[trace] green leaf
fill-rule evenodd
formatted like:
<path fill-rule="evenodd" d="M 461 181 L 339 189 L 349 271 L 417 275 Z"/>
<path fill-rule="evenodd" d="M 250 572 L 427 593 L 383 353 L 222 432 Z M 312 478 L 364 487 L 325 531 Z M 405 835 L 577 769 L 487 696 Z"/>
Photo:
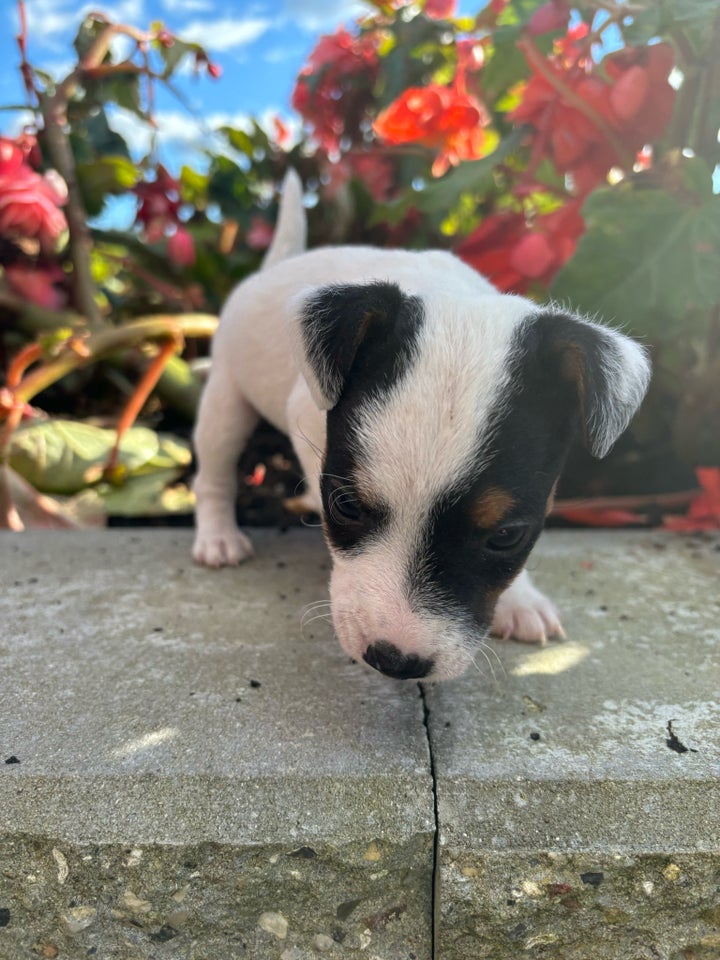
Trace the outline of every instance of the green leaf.
<path fill-rule="evenodd" d="M 76 493 L 99 478 L 115 442 L 115 431 L 80 422 L 61 420 L 51 420 L 20 427 L 13 435 L 10 450 L 10 465 L 40 492 L 66 494 Z M 118 462 L 128 473 L 135 472 L 157 456 L 160 448 L 158 437 L 153 431 L 143 427 L 134 427 L 126 432 L 120 443 Z"/>
<path fill-rule="evenodd" d="M 169 514 L 187 514 L 194 510 L 194 496 L 185 484 L 172 485 L 178 476 L 178 469 L 163 469 L 144 475 L 131 477 L 118 487 L 103 483 L 97 489 L 103 501 L 105 510 L 109 515 L 122 516 L 157 516 Z"/>
<path fill-rule="evenodd" d="M 102 155 L 121 156 L 130 160 L 129 149 L 123 137 L 110 127 L 106 110 L 102 109 L 88 117 L 83 121 L 84 130 L 95 153 Z"/>
<path fill-rule="evenodd" d="M 720 0 L 655 0 L 645 8 L 634 14 L 631 23 L 623 28 L 623 33 L 627 42 L 636 45 L 642 45 L 658 37 L 666 37 L 679 29 L 685 34 L 697 51 L 705 50 L 713 37 L 713 20 L 720 10 Z"/>
<path fill-rule="evenodd" d="M 208 180 L 207 174 L 201 173 L 186 165 L 182 166 L 179 178 L 180 182 L 182 199 L 186 202 L 191 204 L 197 209 L 203 209 L 207 203 Z"/>
<path fill-rule="evenodd" d="M 159 445 L 156 453 L 148 460 L 134 471 L 134 475 L 138 476 L 159 470 L 174 470 L 179 472 L 190 466 L 192 459 L 192 454 L 189 443 L 171 435 L 158 435 Z"/>
<path fill-rule="evenodd" d="M 494 105 L 498 100 L 510 87 L 529 76 L 531 72 L 524 55 L 517 45 L 522 29 L 513 25 L 497 28 L 493 34 L 486 54 L 487 59 L 482 72 L 482 85 L 484 100 L 490 105 Z"/>
<path fill-rule="evenodd" d="M 85 208 L 89 216 L 96 216 L 101 213 L 107 195 L 118 195 L 124 193 L 137 183 L 139 176 L 137 169 L 131 161 L 123 157 L 114 157 L 106 156 L 89 163 L 78 163 L 77 174 Z"/>
<path fill-rule="evenodd" d="M 170 77 L 182 62 L 185 57 L 190 56 L 194 60 L 196 53 L 201 53 L 203 48 L 197 43 L 187 42 L 174 37 L 172 45 L 168 47 L 165 46 L 158 41 L 155 46 L 164 64 L 163 77 Z"/>
<path fill-rule="evenodd" d="M 510 25 L 514 25 L 525 26 L 537 9 L 542 6 L 545 0 L 511 0 L 500 14 L 497 21 L 499 26 Z"/>
<path fill-rule="evenodd" d="M 552 296 L 594 314 L 626 324 L 632 332 L 656 337 L 668 331 L 662 327 L 678 330 L 689 309 L 708 309 L 720 301 L 720 196 L 702 198 L 696 195 L 684 201 L 662 190 L 638 190 L 628 183 L 592 193 L 582 210 L 589 228 L 578 244 L 575 255 L 557 277 L 551 289 Z"/>

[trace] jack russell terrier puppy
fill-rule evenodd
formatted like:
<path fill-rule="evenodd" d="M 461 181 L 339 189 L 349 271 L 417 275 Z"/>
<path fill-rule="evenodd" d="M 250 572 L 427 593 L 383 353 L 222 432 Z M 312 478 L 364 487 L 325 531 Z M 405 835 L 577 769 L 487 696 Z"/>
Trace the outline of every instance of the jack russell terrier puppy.
<path fill-rule="evenodd" d="M 333 563 L 330 585 L 332 620 L 341 645 L 349 655 L 392 678 L 437 681 L 458 676 L 473 662 L 489 632 L 540 644 L 563 631 L 554 605 L 534 587 L 523 565 L 541 531 L 571 439 L 580 430 L 592 454 L 602 458 L 631 420 L 646 391 L 651 370 L 644 349 L 626 336 L 552 305 L 543 307 L 521 297 L 503 294 L 448 251 L 417 252 L 346 246 L 305 250 L 306 224 L 300 180 L 292 170 L 286 176 L 276 232 L 261 271 L 241 282 L 229 298 L 213 341 L 211 371 L 202 398 L 194 437 L 197 452 L 195 561 L 213 567 L 237 564 L 252 554 L 250 542 L 236 527 L 234 506 L 238 457 L 261 416 L 290 436 L 306 478 L 305 508 L 320 512 Z"/>

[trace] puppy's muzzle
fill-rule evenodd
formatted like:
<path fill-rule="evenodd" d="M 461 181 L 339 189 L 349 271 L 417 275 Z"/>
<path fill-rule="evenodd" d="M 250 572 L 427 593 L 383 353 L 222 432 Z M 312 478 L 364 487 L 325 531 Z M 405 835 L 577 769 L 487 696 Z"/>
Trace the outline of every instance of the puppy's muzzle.
<path fill-rule="evenodd" d="M 389 677 L 400 680 L 409 679 L 419 679 L 428 675 L 433 667 L 433 660 L 412 654 L 407 655 L 385 640 L 381 640 L 368 647 L 363 655 L 364 661 L 370 666 Z"/>

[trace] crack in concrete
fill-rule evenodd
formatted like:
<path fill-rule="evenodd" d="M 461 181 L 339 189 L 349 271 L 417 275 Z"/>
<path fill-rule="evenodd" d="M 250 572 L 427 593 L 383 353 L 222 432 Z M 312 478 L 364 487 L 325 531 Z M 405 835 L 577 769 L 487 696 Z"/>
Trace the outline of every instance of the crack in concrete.
<path fill-rule="evenodd" d="M 422 684 L 418 684 L 419 691 L 423 709 L 423 725 L 425 729 L 429 755 L 432 784 L 434 827 L 433 862 L 432 877 L 431 906 L 431 956 L 432 960 L 436 957 L 436 947 L 438 931 L 439 897 L 439 824 L 437 780 L 433 747 L 430 725 L 431 712 L 428 704 L 426 691 Z"/>

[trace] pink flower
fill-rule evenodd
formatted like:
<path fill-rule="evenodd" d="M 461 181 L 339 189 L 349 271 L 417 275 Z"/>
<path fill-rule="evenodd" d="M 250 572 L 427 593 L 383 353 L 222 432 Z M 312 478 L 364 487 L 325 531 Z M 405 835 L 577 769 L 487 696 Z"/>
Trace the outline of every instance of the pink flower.
<path fill-rule="evenodd" d="M 194 243 L 192 236 L 183 227 L 178 227 L 176 231 L 169 237 L 167 244 L 167 249 L 170 260 L 178 266 L 183 267 L 188 267 L 193 266 L 196 260 L 196 255 Z"/>
<path fill-rule="evenodd" d="M 456 0 L 426 0 L 424 8 L 424 13 L 429 17 L 435 19 L 446 19 L 453 16 L 455 12 Z"/>
<path fill-rule="evenodd" d="M 17 263 L 4 268 L 4 274 L 12 290 L 21 297 L 44 308 L 58 310 L 66 305 L 66 297 L 64 292 L 55 285 L 63 280 L 65 275 L 57 266 L 41 267 Z"/>
<path fill-rule="evenodd" d="M 18 172 L 24 161 L 24 154 L 20 147 L 13 141 L 6 138 L 0 138 L 0 177 L 11 176 Z"/>
<path fill-rule="evenodd" d="M 256 216 L 252 218 L 249 228 L 246 233 L 246 241 L 248 246 L 252 249 L 257 251 L 266 249 L 272 241 L 274 230 L 273 226 L 260 216 Z"/>
<path fill-rule="evenodd" d="M 566 28 L 570 17 L 570 8 L 566 0 L 551 0 L 535 10 L 527 25 L 528 32 L 532 35 L 539 35 Z"/>
<path fill-rule="evenodd" d="M 59 208 L 66 202 L 67 192 L 63 179 L 53 170 L 42 176 L 25 165 L 23 153 L 18 145 L 4 138 L 0 142 L 0 234 L 12 239 L 38 239 L 45 249 L 51 248 L 57 238 L 67 227 L 65 216 Z"/>
<path fill-rule="evenodd" d="M 141 202 L 135 220 L 142 226 L 145 239 L 149 244 L 160 241 L 173 226 L 177 225 L 180 206 L 180 189 L 178 181 L 170 175 L 163 165 L 158 165 L 155 180 L 141 182 L 132 189 Z"/>

